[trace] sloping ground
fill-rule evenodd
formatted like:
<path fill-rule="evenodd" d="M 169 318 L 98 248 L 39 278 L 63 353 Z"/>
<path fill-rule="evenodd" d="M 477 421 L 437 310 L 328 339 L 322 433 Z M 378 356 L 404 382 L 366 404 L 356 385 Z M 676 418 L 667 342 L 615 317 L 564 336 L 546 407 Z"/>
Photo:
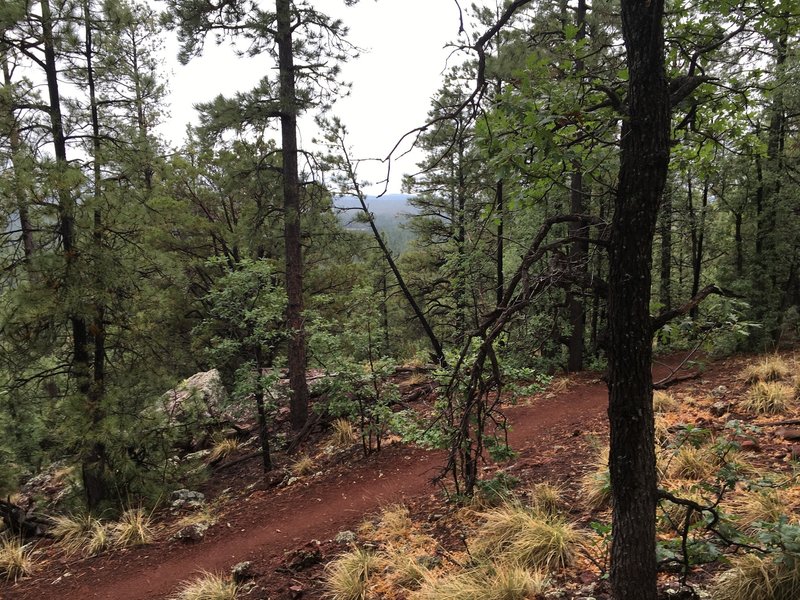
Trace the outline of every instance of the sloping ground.
<path fill-rule="evenodd" d="M 261 585 L 275 578 L 275 595 L 263 596 L 256 593 L 248 597 L 298 597 L 299 591 L 289 592 L 273 573 L 284 562 L 288 552 L 308 546 L 312 540 L 329 540 L 340 531 L 356 527 L 365 516 L 390 503 L 430 500 L 438 491 L 430 482 L 442 462 L 442 454 L 396 444 L 371 457 L 348 465 L 340 465 L 322 475 L 284 489 L 267 488 L 245 491 L 253 479 L 241 479 L 218 522 L 201 542 L 189 545 L 174 541 L 162 541 L 149 546 L 81 560 L 56 559 L 33 577 L 11 586 L 0 584 L 0 597 L 9 600 L 86 600 L 92 598 L 111 600 L 146 600 L 167 598 L 184 581 L 203 571 L 227 572 L 239 561 L 252 560 Z M 517 462 L 507 471 L 525 473 L 526 478 L 550 478 L 572 483 L 580 473 L 589 445 L 590 435 L 605 436 L 607 393 L 605 384 L 590 374 L 572 378 L 567 389 L 557 394 L 544 394 L 533 403 L 508 409 L 512 446 L 519 452 Z"/>

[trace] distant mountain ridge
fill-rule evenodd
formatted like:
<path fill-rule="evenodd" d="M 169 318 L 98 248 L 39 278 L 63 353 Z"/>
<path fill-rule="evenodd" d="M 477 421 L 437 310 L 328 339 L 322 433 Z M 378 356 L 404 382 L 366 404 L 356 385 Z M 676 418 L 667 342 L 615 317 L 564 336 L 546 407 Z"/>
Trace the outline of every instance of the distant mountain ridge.
<path fill-rule="evenodd" d="M 387 217 L 405 220 L 404 215 L 417 213 L 417 209 L 408 202 L 412 196 L 408 194 L 387 194 L 381 197 L 371 196 L 366 197 L 366 202 L 369 209 L 376 217 L 376 221 L 383 220 Z M 360 209 L 360 204 L 357 197 L 349 195 L 335 197 L 333 203 L 335 208 L 343 215 L 355 215 L 356 209 Z M 343 220 L 343 222 L 352 221 L 353 217 Z"/>

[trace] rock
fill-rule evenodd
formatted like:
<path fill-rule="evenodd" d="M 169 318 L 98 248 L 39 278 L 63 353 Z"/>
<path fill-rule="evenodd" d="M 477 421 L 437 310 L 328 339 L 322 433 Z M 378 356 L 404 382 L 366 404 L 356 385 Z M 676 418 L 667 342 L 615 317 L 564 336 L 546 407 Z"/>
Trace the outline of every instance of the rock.
<path fill-rule="evenodd" d="M 290 571 L 295 572 L 305 570 L 322 562 L 322 554 L 317 542 L 310 542 L 302 548 L 296 550 L 289 555 L 287 566 Z"/>
<path fill-rule="evenodd" d="M 347 530 L 339 532 L 335 537 L 334 541 L 339 544 L 347 544 L 355 542 L 356 538 L 356 534 L 351 531 Z"/>
<path fill-rule="evenodd" d="M 239 586 L 238 591 L 238 595 L 248 596 L 248 595 L 257 588 L 257 583 L 250 581 Z"/>
<path fill-rule="evenodd" d="M 776 433 L 785 440 L 793 441 L 796 440 L 800 440 L 800 430 L 796 429 L 779 428 Z"/>
<path fill-rule="evenodd" d="M 195 523 L 186 526 L 180 529 L 173 537 L 175 539 L 184 542 L 196 542 L 203 539 L 209 526 L 207 524 L 199 523 Z"/>
<path fill-rule="evenodd" d="M 40 473 L 28 479 L 21 487 L 19 491 L 19 498 L 15 503 L 27 509 L 32 507 L 34 503 L 43 508 L 55 508 L 63 501 L 67 499 L 77 491 L 75 474 L 76 468 L 65 461 L 58 461 L 51 464 Z"/>
<path fill-rule="evenodd" d="M 789 458 L 792 460 L 800 460 L 800 445 L 791 445 L 789 452 Z"/>
<path fill-rule="evenodd" d="M 715 398 L 721 398 L 729 393 L 729 389 L 724 385 L 720 385 L 711 391 L 711 395 Z"/>
<path fill-rule="evenodd" d="M 712 404 L 710 410 L 711 414 L 716 417 L 720 417 L 724 415 L 730 411 L 730 403 L 723 401 L 719 401 Z"/>
<path fill-rule="evenodd" d="M 439 556 L 431 555 L 421 555 L 416 560 L 417 564 L 426 569 L 433 569 L 437 568 L 442 565 L 442 560 Z"/>
<path fill-rule="evenodd" d="M 743 451 L 754 452 L 761 452 L 761 447 L 756 441 L 747 439 L 743 441 L 740 446 Z"/>
<path fill-rule="evenodd" d="M 237 564 L 232 568 L 231 573 L 234 583 L 241 584 L 248 580 L 253 578 L 254 576 L 252 567 L 254 567 L 250 561 L 245 561 Z"/>
<path fill-rule="evenodd" d="M 171 495 L 171 505 L 173 509 L 179 509 L 183 508 L 196 509 L 202 507 L 205 502 L 205 497 L 202 493 L 185 489 L 183 489 L 174 491 Z"/>

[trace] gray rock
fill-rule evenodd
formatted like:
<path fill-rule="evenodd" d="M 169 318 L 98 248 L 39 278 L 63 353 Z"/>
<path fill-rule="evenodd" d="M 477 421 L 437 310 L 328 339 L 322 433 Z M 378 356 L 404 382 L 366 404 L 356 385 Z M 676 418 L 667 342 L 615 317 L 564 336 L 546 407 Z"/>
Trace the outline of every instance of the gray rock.
<path fill-rule="evenodd" d="M 171 507 L 174 509 L 186 508 L 195 509 L 202 507 L 205 502 L 205 497 L 202 493 L 185 489 L 184 489 L 174 491 L 171 495 Z"/>
<path fill-rule="evenodd" d="M 355 542 L 356 538 L 356 534 L 354 532 L 347 530 L 340 532 L 335 536 L 334 541 L 339 544 L 347 544 Z"/>
<path fill-rule="evenodd" d="M 717 398 L 721 398 L 728 394 L 729 390 L 725 385 L 720 385 L 712 390 L 711 393 L 712 397 Z"/>
<path fill-rule="evenodd" d="M 201 540 L 204 538 L 205 534 L 209 527 L 207 524 L 199 523 L 188 525 L 180 529 L 173 537 L 175 539 L 184 542 L 196 542 Z"/>
<path fill-rule="evenodd" d="M 710 409 L 711 414 L 716 417 L 720 417 L 729 412 L 730 408 L 730 403 L 723 401 L 718 401 L 713 404 Z"/>
<path fill-rule="evenodd" d="M 238 584 L 244 583 L 246 581 L 253 578 L 254 574 L 252 569 L 253 565 L 250 561 L 245 561 L 237 564 L 232 568 L 231 573 L 234 582 Z"/>

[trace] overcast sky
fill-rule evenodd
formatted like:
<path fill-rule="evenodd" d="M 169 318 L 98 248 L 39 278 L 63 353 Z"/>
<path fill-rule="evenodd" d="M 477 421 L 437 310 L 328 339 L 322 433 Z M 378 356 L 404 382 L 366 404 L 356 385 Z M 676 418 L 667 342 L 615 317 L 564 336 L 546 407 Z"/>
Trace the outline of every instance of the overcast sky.
<path fill-rule="evenodd" d="M 459 25 L 459 11 L 455 0 L 362 0 L 354 7 L 345 7 L 343 0 L 316 0 L 313 4 L 319 10 L 343 20 L 350 28 L 350 41 L 366 51 L 359 57 L 343 66 L 343 79 L 352 83 L 351 95 L 335 104 L 334 111 L 347 126 L 355 156 L 361 158 L 385 157 L 404 133 L 424 123 L 431 97 L 440 86 L 452 49 L 444 46 L 457 40 Z M 218 47 L 209 39 L 203 56 L 183 67 L 176 61 L 177 45 L 173 33 L 166 43 L 168 67 L 173 73 L 169 80 L 171 115 L 161 130 L 176 146 L 182 141 L 187 123 L 196 119 L 193 104 L 211 99 L 221 93 L 227 95 L 252 88 L 272 68 L 267 57 L 240 59 L 226 46 Z M 415 163 L 422 158 L 418 152 L 393 164 L 388 192 L 399 192 L 402 174 L 415 172 Z M 362 164 L 359 173 L 362 179 L 377 182 L 385 177 L 385 164 Z M 308 145 L 313 134 L 307 125 L 301 125 L 301 139 Z M 379 193 L 383 187 L 373 186 L 368 192 Z"/>

